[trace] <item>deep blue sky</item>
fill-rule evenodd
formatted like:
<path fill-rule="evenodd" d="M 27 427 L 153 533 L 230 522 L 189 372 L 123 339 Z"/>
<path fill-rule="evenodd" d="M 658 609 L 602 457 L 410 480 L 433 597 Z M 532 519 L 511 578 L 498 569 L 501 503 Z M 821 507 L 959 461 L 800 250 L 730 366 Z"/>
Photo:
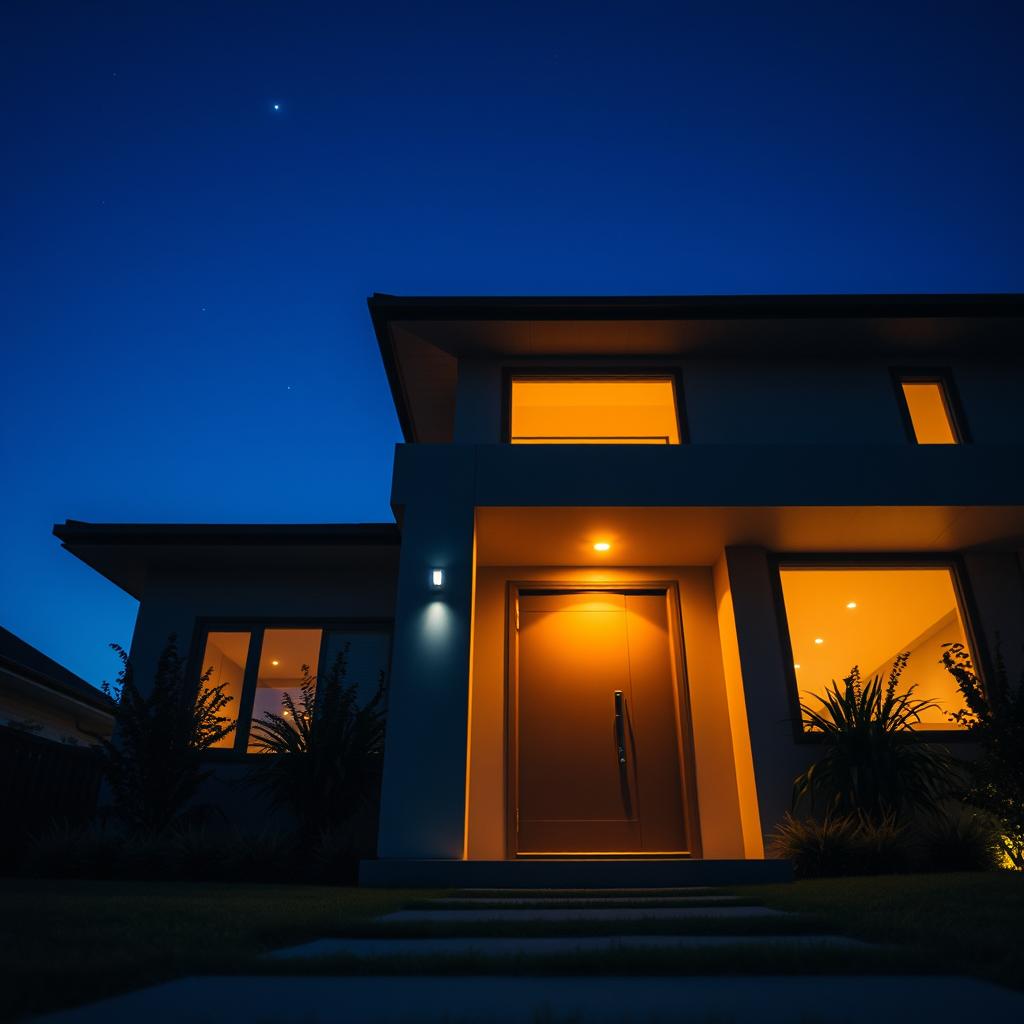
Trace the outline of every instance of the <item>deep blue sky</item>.
<path fill-rule="evenodd" d="M 399 434 L 364 303 L 368 293 L 723 293 L 1024 291 L 1024 136 L 1021 127 L 1023 5 L 1011 3 L 592 3 L 184 3 L 27 2 L 7 2 L 0 18 L 0 291 L 2 498 L 0 502 L 0 622 L 95 683 L 116 671 L 106 643 L 130 640 L 136 603 L 61 549 L 49 529 L 66 517 L 100 521 L 333 521 L 387 519 L 391 453 Z"/>

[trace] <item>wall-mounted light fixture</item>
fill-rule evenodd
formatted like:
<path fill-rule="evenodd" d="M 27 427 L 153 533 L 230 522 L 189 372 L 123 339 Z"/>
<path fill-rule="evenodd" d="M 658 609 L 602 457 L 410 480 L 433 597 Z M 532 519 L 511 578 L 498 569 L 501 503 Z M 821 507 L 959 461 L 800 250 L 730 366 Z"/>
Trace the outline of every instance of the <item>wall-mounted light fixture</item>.
<path fill-rule="evenodd" d="M 430 586 L 432 590 L 443 590 L 445 579 L 445 571 L 441 568 L 432 568 L 430 571 Z"/>

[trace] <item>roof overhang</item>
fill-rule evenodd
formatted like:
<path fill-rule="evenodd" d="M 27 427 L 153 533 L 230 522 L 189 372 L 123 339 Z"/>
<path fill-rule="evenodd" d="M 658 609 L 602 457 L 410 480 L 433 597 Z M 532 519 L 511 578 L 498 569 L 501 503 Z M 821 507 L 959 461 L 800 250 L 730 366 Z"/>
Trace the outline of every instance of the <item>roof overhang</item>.
<path fill-rule="evenodd" d="M 452 440 L 457 366 L 459 358 L 572 358 L 714 356 L 795 356 L 812 354 L 822 359 L 875 353 L 887 356 L 939 356 L 970 352 L 1017 353 L 1024 314 L 1023 295 L 855 295 L 647 297 L 403 297 L 376 294 L 367 301 L 405 440 L 435 443 Z"/>
<path fill-rule="evenodd" d="M 137 599 L 141 598 L 147 576 L 155 569 L 310 569 L 351 568 L 397 561 L 400 539 L 399 527 L 392 523 L 330 524 L 100 524 L 69 520 L 54 526 L 53 533 L 72 554 Z"/>

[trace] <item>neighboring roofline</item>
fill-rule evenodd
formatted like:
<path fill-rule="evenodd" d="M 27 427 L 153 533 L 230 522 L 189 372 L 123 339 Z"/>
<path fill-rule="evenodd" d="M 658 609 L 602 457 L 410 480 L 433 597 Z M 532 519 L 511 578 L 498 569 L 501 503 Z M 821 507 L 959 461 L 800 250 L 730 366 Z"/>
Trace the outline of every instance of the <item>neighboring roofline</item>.
<path fill-rule="evenodd" d="M 0 670 L 19 677 L 105 713 L 112 714 L 115 706 L 113 700 L 99 689 L 9 630 L 2 630 L 6 637 L 10 637 L 17 649 L 5 651 L 0 650 Z M 26 655 L 34 659 L 37 664 L 30 664 L 25 659 Z M 10 645 L 10 641 L 4 639 L 4 643 Z"/>
<path fill-rule="evenodd" d="M 391 326 L 396 321 L 441 322 L 445 321 L 682 320 L 731 320 L 836 319 L 991 318 L 1024 317 L 1024 293 L 917 293 L 661 296 L 399 296 L 375 292 L 367 301 L 385 371 L 405 442 L 417 441 L 409 400 L 397 361 Z"/>
<path fill-rule="evenodd" d="M 398 545 L 401 540 L 399 528 L 395 523 L 305 524 L 143 524 L 93 523 L 68 519 L 65 523 L 53 525 L 53 533 L 66 548 L 70 544 L 150 544 L 229 545 L 321 545 L 325 544 Z"/>

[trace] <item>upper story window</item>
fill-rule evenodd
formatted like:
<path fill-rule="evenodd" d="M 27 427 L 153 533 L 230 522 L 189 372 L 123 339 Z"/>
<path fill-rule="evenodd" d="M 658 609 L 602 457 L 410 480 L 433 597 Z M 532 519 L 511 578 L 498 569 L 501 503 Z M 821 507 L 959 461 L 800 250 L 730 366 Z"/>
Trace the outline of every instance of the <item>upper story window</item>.
<path fill-rule="evenodd" d="M 515 444 L 640 444 L 673 445 L 680 443 L 681 437 L 675 378 L 671 375 L 591 375 L 537 376 L 512 377 L 509 397 L 510 419 L 509 441 Z"/>
<path fill-rule="evenodd" d="M 963 438 L 954 407 L 951 382 L 946 374 L 939 373 L 898 373 L 897 378 L 909 432 L 915 443 L 925 445 L 940 445 L 960 444 Z"/>

